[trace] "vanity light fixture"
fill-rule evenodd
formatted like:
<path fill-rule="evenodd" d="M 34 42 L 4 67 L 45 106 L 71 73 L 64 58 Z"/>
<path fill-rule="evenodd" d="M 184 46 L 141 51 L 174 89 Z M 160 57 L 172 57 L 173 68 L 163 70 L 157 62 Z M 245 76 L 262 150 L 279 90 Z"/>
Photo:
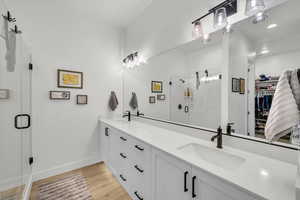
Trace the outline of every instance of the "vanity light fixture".
<path fill-rule="evenodd" d="M 275 24 L 271 24 L 267 26 L 267 29 L 272 29 L 277 27 L 279 25 Z"/>
<path fill-rule="evenodd" d="M 217 28 L 223 28 L 227 26 L 228 25 L 227 16 L 226 8 L 224 7 L 220 7 L 222 8 L 217 9 L 214 14 L 214 27 Z"/>
<path fill-rule="evenodd" d="M 263 48 L 261 52 L 259 53 L 262 55 L 264 55 L 270 53 L 270 52 L 267 48 Z"/>
<path fill-rule="evenodd" d="M 260 12 L 256 14 L 254 18 L 253 23 L 256 24 L 260 22 L 262 22 L 266 19 L 267 19 L 268 16 L 263 12 Z"/>
<path fill-rule="evenodd" d="M 139 56 L 138 52 L 134 52 L 136 53 L 133 53 L 129 55 L 125 58 L 123 60 L 123 65 L 129 69 L 131 69 L 137 66 L 141 66 L 139 65 L 146 63 L 146 60 L 144 59 L 140 56 Z"/>
<path fill-rule="evenodd" d="M 194 23 L 193 35 L 193 39 L 194 37 L 195 39 L 203 37 L 203 32 L 202 23 L 200 20 Z"/>
<path fill-rule="evenodd" d="M 259 13 L 263 13 L 264 9 L 265 9 L 265 5 L 264 0 L 246 0 L 246 7 L 245 14 L 248 16 L 253 16 L 258 14 Z"/>

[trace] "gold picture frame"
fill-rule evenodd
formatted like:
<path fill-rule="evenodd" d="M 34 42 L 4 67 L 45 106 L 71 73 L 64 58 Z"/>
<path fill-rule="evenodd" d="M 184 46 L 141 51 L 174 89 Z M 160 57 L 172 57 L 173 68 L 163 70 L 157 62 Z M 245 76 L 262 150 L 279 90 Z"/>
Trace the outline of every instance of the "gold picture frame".
<path fill-rule="evenodd" d="M 57 74 L 57 87 L 60 88 L 66 88 L 79 89 L 83 89 L 83 74 L 82 72 L 66 70 L 58 69 Z"/>
<path fill-rule="evenodd" d="M 161 81 L 152 81 L 151 84 L 151 89 L 152 93 L 162 93 L 163 91 L 163 82 Z"/>

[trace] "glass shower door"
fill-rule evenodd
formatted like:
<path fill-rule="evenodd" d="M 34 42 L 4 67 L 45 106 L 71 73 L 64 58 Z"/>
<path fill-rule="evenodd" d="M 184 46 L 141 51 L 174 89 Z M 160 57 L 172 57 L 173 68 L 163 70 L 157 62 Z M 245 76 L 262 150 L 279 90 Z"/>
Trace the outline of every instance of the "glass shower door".
<path fill-rule="evenodd" d="M 31 168 L 29 162 L 31 155 L 31 72 L 29 69 L 30 56 L 20 36 L 18 34 L 16 42 L 17 46 L 15 54 L 15 68 L 7 64 L 6 59 L 7 48 L 4 41 L 0 39 L 0 200 L 5 200 L 9 199 L 13 200 L 22 199 L 25 190 L 31 175 Z"/>

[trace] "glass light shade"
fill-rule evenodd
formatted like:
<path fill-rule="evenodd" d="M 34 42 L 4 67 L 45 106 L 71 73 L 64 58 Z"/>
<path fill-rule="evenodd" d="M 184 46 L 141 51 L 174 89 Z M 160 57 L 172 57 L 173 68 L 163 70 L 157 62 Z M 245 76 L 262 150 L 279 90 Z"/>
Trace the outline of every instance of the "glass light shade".
<path fill-rule="evenodd" d="M 245 14 L 248 16 L 252 16 L 264 11 L 265 7 L 265 5 L 264 0 L 247 0 L 246 3 L 246 9 Z"/>
<path fill-rule="evenodd" d="M 223 6 L 222 8 L 220 8 L 215 11 L 214 18 L 214 27 L 217 28 L 222 28 L 226 27 L 228 23 L 227 20 L 227 15 L 226 10 Z"/>
<path fill-rule="evenodd" d="M 197 21 L 196 23 L 195 21 L 193 32 L 193 38 L 196 38 L 194 39 L 198 38 L 203 37 L 203 30 L 201 21 Z"/>

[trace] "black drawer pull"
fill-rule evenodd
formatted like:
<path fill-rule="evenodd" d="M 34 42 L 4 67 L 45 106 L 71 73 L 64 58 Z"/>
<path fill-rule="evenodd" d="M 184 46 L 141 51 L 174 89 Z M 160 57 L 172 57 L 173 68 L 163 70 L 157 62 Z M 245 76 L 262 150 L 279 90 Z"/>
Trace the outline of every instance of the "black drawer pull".
<path fill-rule="evenodd" d="M 143 150 L 145 149 L 137 145 L 135 145 L 135 148 L 141 151 L 145 151 Z"/>
<path fill-rule="evenodd" d="M 196 177 L 195 175 L 192 179 L 192 198 L 195 198 L 197 196 L 195 192 L 195 183 Z"/>
<path fill-rule="evenodd" d="M 140 200 L 143 200 L 143 198 L 139 195 L 137 191 L 134 192 L 134 193 L 136 197 Z"/>
<path fill-rule="evenodd" d="M 121 140 L 126 141 L 127 141 L 127 139 L 123 137 L 120 137 Z"/>
<path fill-rule="evenodd" d="M 109 128 L 106 127 L 105 130 L 105 136 L 107 136 L 108 138 L 109 134 Z"/>
<path fill-rule="evenodd" d="M 184 174 L 184 192 L 188 192 L 187 184 L 187 180 L 188 172 L 187 170 Z"/>
<path fill-rule="evenodd" d="M 143 173 L 145 171 L 141 169 L 137 166 L 139 165 L 136 165 L 134 166 L 136 170 L 137 170 L 141 173 Z"/>
<path fill-rule="evenodd" d="M 122 153 L 120 153 L 120 156 L 125 159 L 128 157 Z"/>
<path fill-rule="evenodd" d="M 124 175 L 120 175 L 120 178 L 125 182 L 128 180 L 122 176 Z"/>

